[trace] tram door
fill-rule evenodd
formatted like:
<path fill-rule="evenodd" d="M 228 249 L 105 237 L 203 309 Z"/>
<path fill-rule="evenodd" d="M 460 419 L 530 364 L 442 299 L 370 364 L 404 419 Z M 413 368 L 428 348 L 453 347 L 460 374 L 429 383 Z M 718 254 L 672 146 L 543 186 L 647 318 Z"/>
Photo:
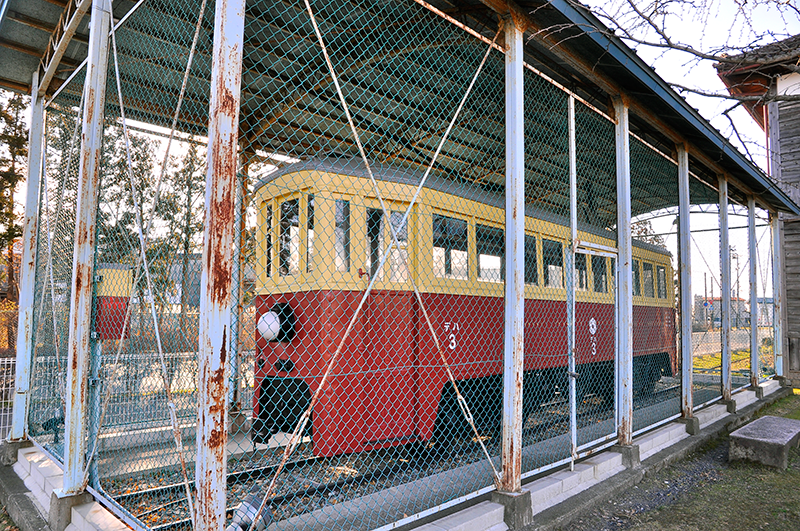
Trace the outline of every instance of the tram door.
<path fill-rule="evenodd" d="M 365 384 L 364 408 L 365 442 L 381 441 L 410 438 L 416 435 L 418 386 L 417 375 L 415 299 L 413 293 L 405 289 L 376 289 L 368 297 L 365 308 L 364 344 Z M 388 240 L 388 232 L 379 210 L 367 209 L 367 233 L 371 249 L 368 264 L 371 274 L 376 274 L 376 264 L 380 259 L 377 249 L 385 250 L 384 242 Z M 386 271 L 381 276 L 387 287 L 400 288 L 407 280 L 407 249 L 394 250 L 386 264 Z M 407 241 L 405 227 L 395 227 L 399 234 L 401 246 Z M 392 222 L 396 224 L 402 215 L 391 211 Z"/>

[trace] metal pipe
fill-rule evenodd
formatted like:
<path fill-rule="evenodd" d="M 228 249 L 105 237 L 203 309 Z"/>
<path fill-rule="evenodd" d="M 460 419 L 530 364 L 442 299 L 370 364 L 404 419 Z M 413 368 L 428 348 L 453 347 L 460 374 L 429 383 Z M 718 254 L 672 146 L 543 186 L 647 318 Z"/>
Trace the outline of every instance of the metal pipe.
<path fill-rule="evenodd" d="M 569 156 L 570 202 L 570 232 L 571 236 L 569 248 L 567 255 L 567 272 L 566 276 L 568 351 L 569 405 L 571 457 L 570 466 L 574 470 L 574 463 L 577 457 L 577 397 L 576 380 L 578 376 L 576 370 L 576 344 L 575 340 L 576 326 L 575 299 L 575 254 L 578 246 L 577 223 L 577 188 L 576 147 L 575 98 L 570 96 L 568 100 Z"/>
<path fill-rule="evenodd" d="M 97 450 L 97 446 L 99 439 L 101 404 L 101 385 L 100 375 L 102 356 L 102 341 L 94 340 L 91 345 L 90 362 L 90 375 L 88 391 L 88 411 L 89 417 L 87 421 L 88 436 L 87 443 L 90 455 L 94 455 Z M 100 488 L 100 482 L 98 466 L 98 459 L 92 459 L 89 464 L 88 473 L 88 482 L 92 487 L 96 489 Z"/>
<path fill-rule="evenodd" d="M 33 337 L 38 226 L 39 191 L 42 172 L 44 133 L 44 99 L 38 95 L 38 72 L 33 73 L 31 89 L 31 104 L 32 112 L 29 136 L 27 172 L 26 176 L 27 188 L 22 238 L 23 246 L 20 267 L 18 326 L 16 346 L 16 361 L 15 390 L 11 431 L 9 435 L 9 440 L 18 440 L 26 438 L 27 414 L 30 392 L 30 382 L 33 351 Z"/>
<path fill-rule="evenodd" d="M 245 175 L 248 170 L 247 156 L 242 153 L 239 157 L 239 170 L 237 174 L 234 206 L 236 230 L 240 237 L 234 238 L 232 263 L 236 265 L 232 268 L 231 281 L 231 304 L 229 378 L 230 384 L 228 394 L 228 403 L 230 408 L 237 408 L 238 395 L 239 371 L 240 339 L 242 307 L 242 282 L 244 277 L 242 256 L 244 240 L 245 221 L 244 216 L 246 208 L 246 177 L 238 178 L 239 173 Z"/>
<path fill-rule="evenodd" d="M 688 151 L 685 145 L 677 145 L 678 163 L 679 197 L 679 263 L 680 287 L 681 370 L 682 416 L 687 419 L 693 417 L 693 361 L 692 328 L 692 307 L 693 301 L 691 279 L 691 256 L 690 201 L 689 168 Z"/>
<path fill-rule="evenodd" d="M 235 234 L 235 208 L 238 132 L 240 106 L 245 0 L 218 0 L 215 9 L 214 34 L 209 119 L 204 235 L 199 325 L 197 460 L 196 466 L 197 498 L 196 529 L 203 531 L 218 531 L 225 526 L 226 486 L 227 401 L 228 379 L 225 373 L 229 348 L 232 256 Z"/>
<path fill-rule="evenodd" d="M 721 372 L 722 400 L 731 400 L 732 386 L 730 338 L 731 322 L 731 259 L 729 237 L 728 208 L 728 184 L 726 176 L 720 176 L 719 181 L 719 195 L 720 253 L 721 282 L 720 293 L 721 321 Z"/>
<path fill-rule="evenodd" d="M 502 466 L 502 478 L 500 490 L 506 492 L 521 492 L 522 422 L 524 311 L 524 197 L 525 193 L 524 182 L 525 173 L 524 160 L 524 108 L 523 31 L 515 25 L 512 19 L 504 19 L 504 26 L 507 52 L 505 58 L 506 138 L 506 202 L 505 206 L 506 254 L 504 348 L 503 393 Z"/>
<path fill-rule="evenodd" d="M 759 316 L 758 299 L 757 269 L 758 267 L 755 209 L 755 198 L 752 196 L 748 196 L 748 233 L 749 255 L 750 311 L 751 342 L 750 349 L 751 353 L 750 362 L 751 385 L 754 387 L 758 385 L 760 372 L 759 357 L 758 316 Z"/>
<path fill-rule="evenodd" d="M 619 445 L 632 445 L 633 419 L 633 394 L 632 315 L 633 311 L 632 276 L 631 198 L 628 106 L 621 98 L 614 98 L 616 120 L 615 133 L 617 180 L 617 233 L 618 245 L 617 274 L 618 282 L 616 296 L 617 305 L 616 366 L 618 387 L 617 391 L 618 403 L 618 429 Z"/>
<path fill-rule="evenodd" d="M 91 343 L 91 319 L 94 276 L 94 258 L 100 177 L 101 150 L 109 47 L 108 42 L 111 14 L 110 0 L 92 0 L 88 60 L 84 92 L 86 96 L 84 101 L 75 229 L 75 245 L 73 258 L 69 328 L 66 406 L 65 417 L 64 475 L 63 494 L 68 495 L 80 493 L 84 488 L 84 446 L 86 438 L 86 413 L 88 374 Z"/>
<path fill-rule="evenodd" d="M 775 364 L 775 371 L 777 376 L 784 376 L 783 363 L 784 331 L 783 310 L 784 288 L 783 274 L 782 239 L 782 221 L 779 213 L 770 213 L 770 219 L 772 238 L 773 298 L 773 348 Z"/>

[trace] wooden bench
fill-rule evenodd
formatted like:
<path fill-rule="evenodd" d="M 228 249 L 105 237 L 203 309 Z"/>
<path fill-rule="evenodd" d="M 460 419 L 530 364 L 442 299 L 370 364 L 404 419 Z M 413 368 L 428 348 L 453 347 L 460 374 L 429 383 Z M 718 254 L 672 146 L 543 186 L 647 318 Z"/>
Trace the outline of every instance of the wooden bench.
<path fill-rule="evenodd" d="M 764 416 L 731 433 L 730 438 L 729 461 L 740 460 L 748 460 L 783 469 L 788 468 L 788 456 L 790 448 L 798 445 L 800 438 L 800 421 L 781 417 Z"/>

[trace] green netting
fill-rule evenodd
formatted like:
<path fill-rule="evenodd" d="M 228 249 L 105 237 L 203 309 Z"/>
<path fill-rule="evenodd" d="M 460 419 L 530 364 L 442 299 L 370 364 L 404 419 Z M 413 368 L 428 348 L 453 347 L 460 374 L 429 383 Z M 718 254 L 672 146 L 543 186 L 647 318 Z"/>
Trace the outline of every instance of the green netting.
<path fill-rule="evenodd" d="M 229 346 L 230 422 L 226 458 L 228 523 L 263 505 L 263 521 L 294 529 L 373 529 L 413 520 L 417 515 L 491 486 L 499 461 L 502 421 L 505 257 L 505 56 L 488 42 L 504 43 L 491 23 L 478 38 L 412 0 L 384 3 L 367 0 L 310 3 L 331 63 L 330 69 L 304 3 L 248 1 L 245 24 L 237 188 L 231 197 L 236 209 Z M 184 95 L 181 90 L 201 2 L 182 3 L 145 2 L 119 27 L 109 61 L 95 259 L 92 370 L 87 425 L 90 484 L 130 521 L 149 529 L 191 529 L 185 485 L 195 482 L 199 305 L 214 2 L 206 7 Z M 522 447 L 524 473 L 534 476 L 615 441 L 617 175 L 614 121 L 602 112 L 527 68 L 524 74 L 525 237 L 524 241 L 525 351 Z M 30 433 L 55 455 L 62 456 L 64 383 L 77 185 L 77 157 L 66 168 L 75 124 L 83 81 L 79 74 L 50 102 L 47 127 L 48 157 L 38 250 L 35 379 L 29 418 Z M 678 413 L 680 365 L 677 361 L 675 228 L 671 225 L 660 240 L 646 230 L 634 234 L 634 429 L 645 429 Z M 676 163 L 636 137 L 630 137 L 631 213 L 640 224 L 666 213 L 674 218 L 678 195 Z M 690 184 L 691 202 L 699 208 L 719 202 L 706 171 L 697 165 Z M 576 400 L 570 403 L 568 365 L 568 300 L 575 289 Z M 570 99 L 575 106 L 576 241 L 570 236 Z M 695 379 L 695 403 L 705 402 L 719 378 L 711 369 Z M 277 465 L 289 444 L 299 443 L 287 466 L 278 473 Z M 305 431 L 291 435 L 316 396 Z M 172 121 L 179 99 L 182 106 L 170 145 Z"/>

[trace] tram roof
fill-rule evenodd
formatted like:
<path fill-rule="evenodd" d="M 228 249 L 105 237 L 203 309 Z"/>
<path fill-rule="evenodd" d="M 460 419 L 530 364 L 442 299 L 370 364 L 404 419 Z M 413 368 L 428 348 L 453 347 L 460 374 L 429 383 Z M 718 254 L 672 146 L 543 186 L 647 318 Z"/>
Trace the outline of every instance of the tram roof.
<path fill-rule="evenodd" d="M 632 132 L 669 155 L 673 152 L 676 135 L 687 140 L 702 157 L 690 158 L 696 177 L 691 197 L 694 203 L 715 203 L 717 174 L 724 173 L 732 178 L 731 199 L 743 204 L 750 193 L 769 209 L 800 214 L 800 209 L 784 192 L 735 148 L 629 48 L 586 9 L 568 0 L 535 1 L 520 9 L 541 28 L 557 28 L 558 47 L 548 46 L 537 34 L 526 40 L 526 61 L 600 109 L 610 113 L 608 87 L 601 88 L 598 79 L 612 81 L 635 106 L 631 115 Z M 158 99 L 178 94 L 182 79 L 181 61 L 187 54 L 199 0 L 186 0 L 178 13 L 173 3 L 153 0 L 137 4 L 130 0 L 113 2 L 114 19 L 119 20 L 136 5 L 135 24 L 127 23 L 118 30 L 119 54 L 124 67 L 122 82 L 128 117 L 163 127 L 170 125 L 174 105 Z M 296 151 L 284 153 L 295 157 L 324 153 L 326 133 L 346 130 L 346 123 L 332 124 L 318 96 L 310 95 L 306 110 L 295 109 L 266 129 L 258 122 L 270 100 L 264 96 L 285 79 L 262 49 L 265 35 L 287 35 L 277 9 L 303 10 L 286 2 L 249 2 L 245 32 L 245 62 L 243 70 L 241 130 L 244 135 L 262 131 L 249 139 L 254 147 L 270 151 L 303 129 L 320 151 L 308 154 L 308 145 L 298 141 Z M 47 47 L 51 34 L 68 4 L 67 0 L 0 0 L 0 86 L 23 92 L 30 90 L 30 79 Z M 213 28 L 213 2 L 203 24 L 192 78 L 178 126 L 180 130 L 196 134 L 206 128 Z M 493 38 L 498 19 L 498 6 L 509 6 L 504 0 L 433 0 L 433 4 L 488 38 Z M 495 150 L 502 137 L 456 130 L 441 152 L 453 162 L 436 168 L 438 175 L 452 175 L 457 164 L 466 169 L 476 165 L 475 155 Z M 634 175 L 634 213 L 676 205 L 678 193 L 665 192 L 663 185 Z M 371 111 L 358 117 L 365 127 L 393 120 L 399 111 L 398 100 L 406 97 L 403 79 L 391 79 L 393 91 L 372 102 Z M 76 35 L 68 46 L 50 91 L 56 90 L 87 56 L 87 16 L 78 26 Z M 527 156 L 528 173 L 540 179 L 530 187 L 535 194 L 545 182 L 557 183 L 547 172 L 564 173 L 567 153 L 555 153 L 546 160 Z M 430 50 L 404 55 L 409 77 L 429 75 L 433 61 L 444 59 L 436 46 Z M 606 189 L 605 198 L 599 196 L 595 210 L 606 225 L 612 223 L 614 206 L 612 175 L 605 175 L 593 184 Z M 74 106 L 79 102 L 80 74 L 62 91 L 59 102 Z M 566 199 L 562 186 L 544 189 L 541 193 L 554 201 L 551 210 L 563 211 Z M 316 46 L 313 39 L 298 38 L 291 44 L 299 57 Z M 502 164 L 498 157 L 493 172 L 483 180 L 493 186 L 502 186 Z M 421 109 L 438 104 L 426 92 L 413 95 Z M 486 46 L 476 39 L 462 39 L 462 46 L 474 45 L 480 55 Z M 113 107 L 115 88 L 110 75 L 107 106 Z M 488 94 L 486 104 L 496 105 L 502 94 Z M 288 91 L 311 90 L 311 86 L 291 86 Z M 575 64 L 592 64 L 591 75 Z M 346 0 L 329 0 L 331 10 Z M 659 194 L 669 196 L 657 201 L 647 200 Z"/>
<path fill-rule="evenodd" d="M 301 172 L 313 172 L 343 175 L 370 179 L 362 159 L 348 158 L 310 158 L 283 167 L 260 180 L 254 185 L 253 193 L 283 176 Z M 505 208 L 505 197 L 501 193 L 481 187 L 469 182 L 458 182 L 432 173 L 425 181 L 425 187 L 434 190 L 501 209 Z M 371 164 L 370 168 L 375 179 L 384 182 L 418 186 L 424 176 L 423 172 L 414 172 L 393 166 L 381 164 Z M 570 221 L 568 217 L 527 205 L 525 211 L 526 216 L 569 227 Z M 578 230 L 605 238 L 616 240 L 616 231 L 609 227 L 605 227 L 579 220 L 577 226 Z M 638 247 L 656 253 L 672 256 L 665 247 L 634 239 L 633 244 Z"/>

